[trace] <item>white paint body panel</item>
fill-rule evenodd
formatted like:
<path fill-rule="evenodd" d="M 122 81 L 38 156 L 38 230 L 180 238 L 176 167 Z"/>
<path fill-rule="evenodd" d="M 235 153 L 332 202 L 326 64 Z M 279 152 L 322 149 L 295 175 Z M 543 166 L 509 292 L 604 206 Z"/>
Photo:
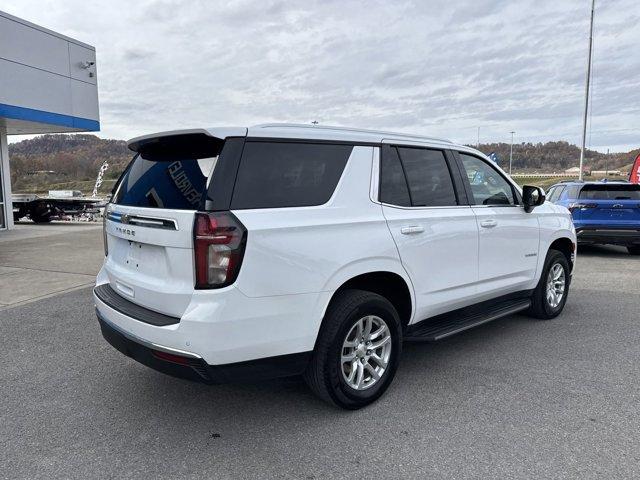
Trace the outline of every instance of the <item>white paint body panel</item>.
<path fill-rule="evenodd" d="M 106 220 L 106 228 L 109 253 L 103 266 L 103 270 L 113 289 L 128 300 L 144 307 L 172 316 L 179 317 L 183 315 L 190 303 L 194 289 L 194 274 L 192 238 L 194 211 L 145 208 L 111 205 L 111 212 L 124 214 L 133 213 L 149 218 L 161 218 L 175 221 L 177 230 L 167 230 L 118 224 L 110 220 Z"/>
<path fill-rule="evenodd" d="M 121 263 L 129 257 L 129 237 L 115 230 L 115 224 L 107 223 L 110 251 L 96 283 L 122 284 L 131 289 L 128 299 L 152 310 L 182 318 L 178 324 L 158 328 L 122 315 L 95 299 L 101 315 L 118 327 L 152 343 L 196 354 L 210 364 L 225 364 L 312 350 L 326 309 L 335 291 L 348 280 L 369 272 L 391 272 L 400 276 L 409 288 L 412 304 L 411 323 L 506 293 L 535 288 L 547 250 L 554 239 L 568 238 L 576 242 L 569 211 L 547 203 L 527 215 L 521 207 L 505 208 L 446 207 L 442 208 L 397 208 L 376 202 L 378 146 L 355 146 L 331 199 L 322 206 L 232 211 L 248 230 L 246 249 L 239 276 L 233 285 L 217 290 L 195 290 L 192 243 L 193 211 L 165 210 L 115 206 L 117 212 L 175 219 L 179 230 L 165 232 L 136 226 L 136 242 L 151 247 L 143 268 Z M 317 139 L 314 128 L 290 126 L 249 127 L 248 135 Z M 380 141 L 391 136 L 385 132 L 360 132 L 325 129 L 321 133 L 325 140 Z M 442 148 L 446 141 L 398 137 L 394 141 Z M 236 136 L 243 130 L 207 129 L 215 137 Z M 478 224 L 485 219 L 496 219 L 497 227 L 485 232 Z M 469 148 L 447 144 L 451 148 L 478 153 Z M 402 234 L 404 227 L 418 227 L 418 231 Z"/>
<path fill-rule="evenodd" d="M 535 210 L 531 213 L 526 213 L 521 206 L 503 206 L 489 207 L 473 206 L 472 210 L 476 216 L 479 233 L 479 248 L 478 252 L 479 268 L 479 275 L 478 292 L 485 294 L 496 292 L 504 294 L 526 289 L 529 284 L 535 279 L 539 249 L 539 231 L 537 214 Z M 484 228 L 484 224 L 491 226 Z"/>
<path fill-rule="evenodd" d="M 384 205 L 383 209 L 391 234 L 397 245 L 402 262 L 413 283 L 416 299 L 416 308 L 415 317 L 417 321 L 457 308 L 465 306 L 472 302 L 477 292 L 478 270 L 478 233 L 475 216 L 471 207 L 403 208 Z M 420 227 L 413 233 L 402 233 L 402 229 L 415 227 Z"/>

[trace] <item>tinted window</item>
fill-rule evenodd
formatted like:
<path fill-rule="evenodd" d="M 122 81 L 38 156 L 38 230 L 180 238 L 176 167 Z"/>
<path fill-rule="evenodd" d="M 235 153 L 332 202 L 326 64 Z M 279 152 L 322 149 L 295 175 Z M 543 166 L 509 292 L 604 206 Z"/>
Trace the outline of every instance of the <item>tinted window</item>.
<path fill-rule="evenodd" d="M 580 187 L 576 186 L 569 186 L 566 190 L 564 197 L 564 198 L 571 199 L 576 199 L 578 196 L 580 189 Z"/>
<path fill-rule="evenodd" d="M 230 208 L 239 209 L 268 208 L 320 205 L 327 202 L 333 193 L 354 146 L 343 145 L 265 142 L 247 142 L 244 147 Z"/>
<path fill-rule="evenodd" d="M 134 159 L 119 181 L 113 197 L 113 202 L 122 205 L 155 208 L 196 210 L 200 207 L 209 174 L 213 167 L 217 158 L 189 159 L 184 159 L 177 157 L 170 160 L 154 161 L 145 159 L 139 154 Z"/>
<path fill-rule="evenodd" d="M 480 205 L 515 205 L 513 188 L 509 182 L 496 170 L 487 163 L 479 158 L 466 154 L 460 153 L 460 157 L 467 175 L 470 185 L 475 204 Z"/>
<path fill-rule="evenodd" d="M 585 185 L 582 189 L 579 195 L 579 199 L 604 200 L 640 200 L 640 185 L 634 184 L 601 184 L 599 185 Z"/>
<path fill-rule="evenodd" d="M 397 148 L 406 174 L 412 206 L 452 206 L 457 205 L 456 195 L 450 173 L 444 155 L 443 151 L 415 148 Z"/>
<path fill-rule="evenodd" d="M 406 180 L 396 148 L 384 146 L 382 149 L 382 153 L 380 173 L 380 193 L 379 197 L 380 201 L 391 205 L 406 206 L 410 206 L 411 204 Z"/>
<path fill-rule="evenodd" d="M 546 199 L 550 201 L 550 202 L 554 202 L 558 200 L 565 188 L 564 186 L 556 186 L 551 189 Z"/>

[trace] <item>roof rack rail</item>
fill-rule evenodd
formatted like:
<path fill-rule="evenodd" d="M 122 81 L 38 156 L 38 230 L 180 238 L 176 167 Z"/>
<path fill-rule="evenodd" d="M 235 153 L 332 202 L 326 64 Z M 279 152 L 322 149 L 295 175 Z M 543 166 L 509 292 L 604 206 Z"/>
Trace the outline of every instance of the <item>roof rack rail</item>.
<path fill-rule="evenodd" d="M 451 140 L 443 138 L 413 134 L 370 129 L 364 129 L 340 126 L 309 124 L 283 123 L 266 123 L 254 125 L 252 128 L 290 128 L 294 129 L 296 128 L 314 130 L 319 130 L 341 132 L 349 132 L 354 133 L 367 134 L 405 138 L 409 140 L 414 139 L 420 141 L 431 141 L 441 143 L 454 144 Z"/>

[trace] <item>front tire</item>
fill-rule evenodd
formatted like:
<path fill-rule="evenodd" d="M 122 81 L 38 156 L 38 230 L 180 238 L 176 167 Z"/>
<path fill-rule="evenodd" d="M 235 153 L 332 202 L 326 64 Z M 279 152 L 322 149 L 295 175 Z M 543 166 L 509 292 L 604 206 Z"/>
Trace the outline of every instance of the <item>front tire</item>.
<path fill-rule="evenodd" d="M 397 312 L 391 303 L 383 297 L 371 292 L 359 290 L 346 290 L 333 299 L 328 309 L 319 334 L 312 359 L 304 375 L 305 380 L 314 393 L 324 400 L 343 408 L 353 410 L 361 408 L 373 402 L 382 396 L 393 380 L 399 362 L 402 346 L 402 326 Z"/>
<path fill-rule="evenodd" d="M 565 305 L 569 291 L 570 279 L 570 268 L 567 259 L 563 253 L 559 251 L 551 249 L 547 254 L 541 277 L 538 284 L 531 297 L 532 304 L 526 313 L 535 318 L 546 320 L 557 317 L 562 311 Z"/>

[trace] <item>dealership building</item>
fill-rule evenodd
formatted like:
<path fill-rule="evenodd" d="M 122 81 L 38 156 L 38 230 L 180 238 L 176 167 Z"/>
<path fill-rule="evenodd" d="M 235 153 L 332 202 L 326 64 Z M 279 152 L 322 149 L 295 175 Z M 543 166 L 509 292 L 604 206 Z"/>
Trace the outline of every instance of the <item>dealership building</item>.
<path fill-rule="evenodd" d="M 15 135 L 96 131 L 100 130 L 97 84 L 96 55 L 94 47 L 0 11 L 0 230 L 13 228 L 13 218 L 11 196 L 11 180 L 8 147 L 8 135 Z"/>

